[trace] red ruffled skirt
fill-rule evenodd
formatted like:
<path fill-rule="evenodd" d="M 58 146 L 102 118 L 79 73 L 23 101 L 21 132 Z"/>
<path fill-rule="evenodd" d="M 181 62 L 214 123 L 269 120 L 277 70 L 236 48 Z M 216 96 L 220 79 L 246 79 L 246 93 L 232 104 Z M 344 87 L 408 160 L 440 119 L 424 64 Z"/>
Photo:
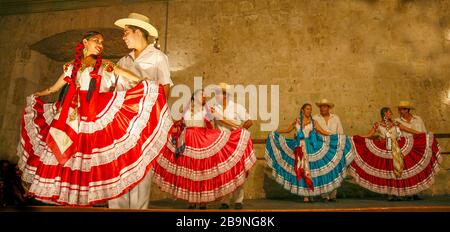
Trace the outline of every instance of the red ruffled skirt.
<path fill-rule="evenodd" d="M 75 113 L 73 106 L 70 110 L 65 131 L 54 128 L 50 125 L 60 114 L 57 109 L 57 104 L 46 104 L 41 99 L 31 96 L 27 98 L 27 103 L 21 125 L 21 139 L 18 146 L 19 166 L 23 173 L 22 180 L 30 185 L 29 190 L 30 194 L 43 201 L 66 205 L 90 205 L 118 197 L 139 183 L 148 172 L 159 154 L 165 149 L 168 138 L 168 133 L 173 123 L 170 114 L 163 92 L 162 86 L 157 85 L 152 82 L 144 81 L 128 91 L 101 93 L 96 102 L 96 115 L 95 120 L 87 121 L 85 116 L 88 109 L 85 103 L 86 91 L 79 92 L 80 105 Z M 66 160 L 56 159 L 62 155 Z"/>
<path fill-rule="evenodd" d="M 241 129 L 230 132 L 225 132 L 220 130 L 195 127 L 186 129 L 185 140 L 185 152 L 177 157 L 175 157 L 175 147 L 170 143 L 167 144 L 168 149 L 159 157 L 153 169 L 154 175 L 153 181 L 158 184 L 161 190 L 169 193 L 178 199 L 182 199 L 192 203 L 205 203 L 217 200 L 231 193 L 244 184 L 247 177 L 247 173 L 256 162 L 256 157 L 254 152 L 250 134 L 247 130 Z"/>
<path fill-rule="evenodd" d="M 382 139 L 378 140 L 366 139 L 357 135 L 352 137 L 352 145 L 356 155 L 349 169 L 351 174 L 359 185 L 374 192 L 399 196 L 414 195 L 428 188 L 433 184 L 435 175 L 439 170 L 439 165 L 441 162 L 440 147 L 432 133 L 424 134 L 402 137 L 398 142 L 400 148 L 403 155 L 403 170 L 400 177 L 396 177 L 394 170 L 393 161 L 391 152 L 386 149 L 386 140 Z"/>

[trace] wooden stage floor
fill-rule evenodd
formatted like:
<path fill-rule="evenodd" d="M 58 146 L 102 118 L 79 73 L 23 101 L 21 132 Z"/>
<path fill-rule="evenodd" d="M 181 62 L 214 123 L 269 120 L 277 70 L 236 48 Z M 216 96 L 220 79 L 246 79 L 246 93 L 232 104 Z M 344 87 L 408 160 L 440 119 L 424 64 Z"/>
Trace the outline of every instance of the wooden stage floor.
<path fill-rule="evenodd" d="M 243 212 L 450 212 L 450 196 L 442 196 L 438 197 L 428 197 L 423 200 L 409 201 L 405 200 L 401 201 L 388 201 L 384 198 L 364 199 L 339 199 L 335 202 L 323 202 L 317 201 L 310 203 L 303 203 L 302 199 L 269 199 L 247 200 L 244 203 L 244 209 L 240 210 L 234 210 L 233 205 L 227 210 L 218 210 L 220 204 L 215 202 L 208 205 L 207 209 L 200 209 L 188 210 L 185 202 L 167 199 L 150 202 L 150 208 L 146 210 L 125 210 L 109 209 L 105 206 L 87 207 L 70 207 L 42 205 L 19 208 L 10 207 L 6 208 L 0 208 L 0 211 L 22 211 L 45 212 L 237 212 L 235 211 Z"/>

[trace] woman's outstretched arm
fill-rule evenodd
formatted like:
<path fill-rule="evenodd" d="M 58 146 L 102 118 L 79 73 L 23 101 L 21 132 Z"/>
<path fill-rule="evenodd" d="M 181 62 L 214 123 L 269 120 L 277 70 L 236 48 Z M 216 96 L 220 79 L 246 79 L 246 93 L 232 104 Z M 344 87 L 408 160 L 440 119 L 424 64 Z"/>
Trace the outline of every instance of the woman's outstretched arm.
<path fill-rule="evenodd" d="M 294 121 L 294 122 L 290 124 L 288 128 L 284 129 L 277 130 L 278 133 L 289 133 L 293 130 L 295 129 L 295 124 L 297 123 L 297 119 L 295 120 Z"/>
<path fill-rule="evenodd" d="M 34 93 L 35 96 L 39 97 L 43 96 L 47 96 L 48 95 L 58 91 L 66 84 L 66 81 L 64 79 L 65 75 L 63 73 L 54 84 L 50 87 L 44 90 Z"/>
<path fill-rule="evenodd" d="M 374 136 L 377 130 L 378 125 L 376 124 L 375 123 L 374 127 L 372 127 L 370 131 L 365 135 L 361 135 L 361 137 L 368 138 L 370 138 Z"/>

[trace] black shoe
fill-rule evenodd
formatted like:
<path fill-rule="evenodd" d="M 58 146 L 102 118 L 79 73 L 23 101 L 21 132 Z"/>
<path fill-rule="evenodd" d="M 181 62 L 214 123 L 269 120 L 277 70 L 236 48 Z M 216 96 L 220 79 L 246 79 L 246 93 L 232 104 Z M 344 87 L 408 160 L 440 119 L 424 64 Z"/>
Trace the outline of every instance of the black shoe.
<path fill-rule="evenodd" d="M 337 202 L 336 198 L 331 198 L 327 200 L 329 201 L 327 202 L 333 202 L 333 203 Z"/>
<path fill-rule="evenodd" d="M 200 205 L 199 209 L 203 210 L 207 209 L 207 206 L 205 205 Z"/>
<path fill-rule="evenodd" d="M 222 205 L 218 208 L 221 209 L 229 209 L 229 205 L 227 204 L 223 204 L 225 203 L 221 204 Z"/>
<path fill-rule="evenodd" d="M 418 195 L 413 195 L 412 198 L 414 200 L 425 200 L 422 198 Z"/>
<path fill-rule="evenodd" d="M 243 204 L 241 203 L 236 203 L 234 208 L 239 210 L 242 209 L 243 209 Z"/>
<path fill-rule="evenodd" d="M 189 204 L 188 209 L 196 209 L 196 204 Z"/>

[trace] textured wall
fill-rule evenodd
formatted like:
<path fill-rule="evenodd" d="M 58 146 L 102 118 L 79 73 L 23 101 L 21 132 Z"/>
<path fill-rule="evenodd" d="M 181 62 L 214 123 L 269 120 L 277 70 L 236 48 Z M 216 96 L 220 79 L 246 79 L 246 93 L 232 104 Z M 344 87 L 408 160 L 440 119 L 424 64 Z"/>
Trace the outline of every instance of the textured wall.
<path fill-rule="evenodd" d="M 280 84 L 280 127 L 286 126 L 298 113 L 299 107 L 306 102 L 314 102 L 324 97 L 332 100 L 336 103 L 335 111 L 341 118 L 347 134 L 362 134 L 367 132 L 374 121 L 378 120 L 379 110 L 382 106 L 390 106 L 394 108 L 397 102 L 404 99 L 413 101 L 417 107 L 416 113 L 424 119 L 429 130 L 438 133 L 450 133 L 450 100 L 445 98 L 450 90 L 450 42 L 444 39 L 444 33 L 450 26 L 450 1 L 382 1 L 370 0 L 362 1 L 238 0 L 176 0 L 169 2 L 168 24 L 166 25 L 166 2 L 153 2 L 79 10 L 6 16 L 0 17 L 0 25 L 3 29 L 0 39 L 0 50 L 4 56 L 0 63 L 0 97 L 5 100 L 0 101 L 0 158 L 16 160 L 15 155 L 20 117 L 26 95 L 43 88 L 56 79 L 61 69 L 61 63 L 53 61 L 38 53 L 30 50 L 29 46 L 43 39 L 65 31 L 92 28 L 113 27 L 113 21 L 133 11 L 147 14 L 160 31 L 163 49 L 166 44 L 174 82 L 193 86 L 193 76 L 203 76 L 206 84 L 226 81 L 231 84 Z M 265 160 L 259 160 L 246 185 L 247 198 L 289 196 L 266 175 Z M 443 169 L 439 174 L 436 183 L 426 194 L 449 194 L 449 157 L 445 155 Z M 256 139 L 265 137 L 267 132 L 260 132 L 258 124 L 250 130 Z M 450 150 L 450 139 L 441 141 L 443 150 Z M 153 199 L 166 196 L 154 188 Z M 263 146 L 256 145 L 258 156 L 263 157 Z"/>

